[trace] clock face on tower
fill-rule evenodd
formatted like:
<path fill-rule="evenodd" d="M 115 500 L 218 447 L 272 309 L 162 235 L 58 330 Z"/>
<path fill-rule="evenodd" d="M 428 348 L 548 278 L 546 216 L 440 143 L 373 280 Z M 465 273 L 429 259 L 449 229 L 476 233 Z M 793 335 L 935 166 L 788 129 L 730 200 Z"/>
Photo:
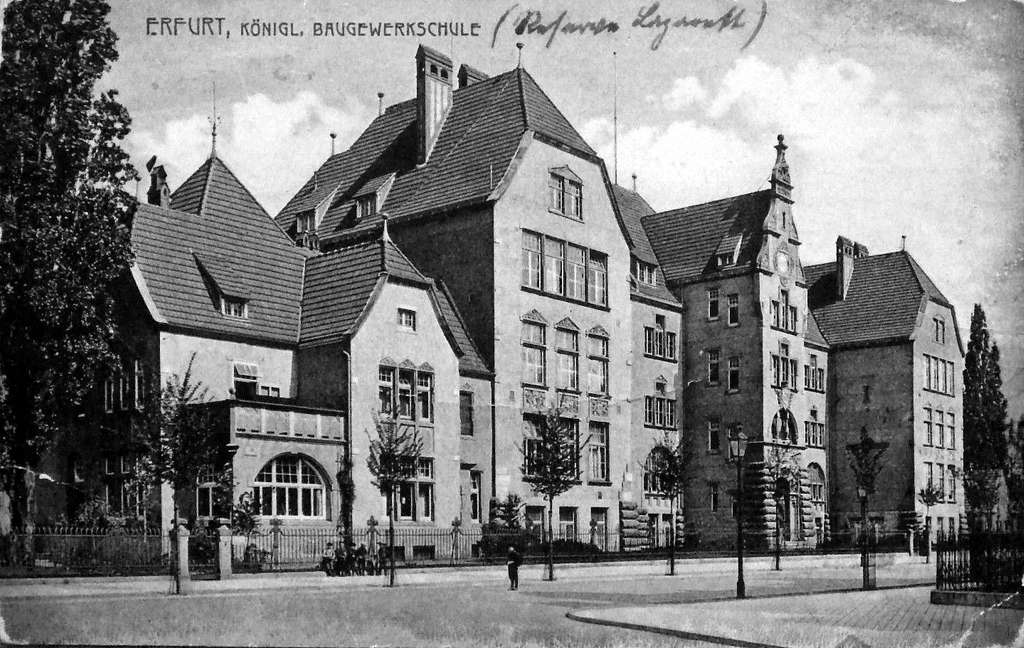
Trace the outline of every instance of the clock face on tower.
<path fill-rule="evenodd" d="M 776 252 L 775 261 L 775 265 L 778 272 L 783 273 L 787 273 L 790 266 L 790 260 L 788 255 L 782 251 Z"/>

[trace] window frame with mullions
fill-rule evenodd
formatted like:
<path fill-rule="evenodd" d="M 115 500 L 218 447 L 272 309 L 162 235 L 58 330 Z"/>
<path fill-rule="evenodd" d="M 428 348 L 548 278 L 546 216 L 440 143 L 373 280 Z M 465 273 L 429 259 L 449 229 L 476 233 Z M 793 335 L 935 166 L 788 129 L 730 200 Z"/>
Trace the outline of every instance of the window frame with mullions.
<path fill-rule="evenodd" d="M 322 472 L 310 458 L 295 454 L 283 454 L 269 460 L 261 467 L 252 483 L 253 496 L 260 516 L 291 519 L 329 519 L 329 490 Z M 288 471 L 281 472 L 280 466 L 289 461 L 295 461 L 294 479 L 281 479 L 282 475 L 289 477 L 293 475 Z M 283 493 L 284 512 L 278 511 L 278 503 Z M 295 494 L 293 510 L 290 492 L 294 489 Z M 269 479 L 261 479 L 264 473 L 269 470 Z M 309 514 L 303 513 L 308 502 Z M 309 493 L 308 501 L 304 496 L 305 491 Z"/>
<path fill-rule="evenodd" d="M 601 309 L 609 309 L 608 270 L 609 258 L 606 253 L 524 228 L 522 232 L 521 285 L 522 290 L 536 292 L 557 299 Z M 549 244 L 561 252 L 560 256 L 550 254 Z M 560 284 L 554 287 L 548 285 L 553 281 Z"/>

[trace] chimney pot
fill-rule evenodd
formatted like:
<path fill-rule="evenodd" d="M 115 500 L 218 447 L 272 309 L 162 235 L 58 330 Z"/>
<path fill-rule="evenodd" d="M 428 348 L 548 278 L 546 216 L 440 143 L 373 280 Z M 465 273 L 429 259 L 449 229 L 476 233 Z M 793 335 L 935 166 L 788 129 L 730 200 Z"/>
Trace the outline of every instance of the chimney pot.
<path fill-rule="evenodd" d="M 417 95 L 416 99 L 417 115 L 417 163 L 422 164 L 426 162 L 452 102 L 452 62 L 447 56 L 435 50 L 421 45 L 416 54 Z"/>
<path fill-rule="evenodd" d="M 150 186 L 147 192 L 147 200 L 148 204 L 164 207 L 169 207 L 170 199 L 170 191 L 167 182 L 167 175 L 163 165 L 157 164 L 157 156 L 152 156 L 145 166 L 150 174 Z"/>

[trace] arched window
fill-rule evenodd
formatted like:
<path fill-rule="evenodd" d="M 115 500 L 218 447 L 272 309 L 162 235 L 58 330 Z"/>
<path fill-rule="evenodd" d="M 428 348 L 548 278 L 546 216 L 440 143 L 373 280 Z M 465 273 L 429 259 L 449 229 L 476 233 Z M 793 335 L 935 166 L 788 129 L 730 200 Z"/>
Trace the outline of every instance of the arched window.
<path fill-rule="evenodd" d="M 807 470 L 810 489 L 811 501 L 816 504 L 824 504 L 825 499 L 824 488 L 824 473 L 820 466 L 816 463 L 810 463 Z"/>
<path fill-rule="evenodd" d="M 644 464 L 643 479 L 643 488 L 645 493 L 650 494 L 661 495 L 663 486 L 662 476 L 667 469 L 670 461 L 669 452 L 664 448 L 659 446 L 654 448 L 649 454 Z"/>
<path fill-rule="evenodd" d="M 771 430 L 772 440 L 794 443 L 798 442 L 797 424 L 793 415 L 788 409 L 780 409 L 773 419 Z"/>
<path fill-rule="evenodd" d="M 296 455 L 282 455 L 269 462 L 259 471 L 253 484 L 261 515 L 280 517 L 326 519 L 326 492 L 320 473 L 309 459 Z"/>

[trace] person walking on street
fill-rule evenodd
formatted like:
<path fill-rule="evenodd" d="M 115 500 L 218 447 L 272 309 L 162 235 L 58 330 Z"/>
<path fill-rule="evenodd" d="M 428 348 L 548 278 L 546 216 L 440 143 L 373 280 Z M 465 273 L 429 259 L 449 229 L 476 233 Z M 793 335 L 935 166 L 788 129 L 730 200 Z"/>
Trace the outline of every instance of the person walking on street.
<path fill-rule="evenodd" d="M 514 546 L 509 546 L 507 560 L 508 574 L 510 582 L 510 590 L 514 591 L 518 589 L 519 579 L 518 574 L 518 570 L 522 560 L 520 555 Z"/>

